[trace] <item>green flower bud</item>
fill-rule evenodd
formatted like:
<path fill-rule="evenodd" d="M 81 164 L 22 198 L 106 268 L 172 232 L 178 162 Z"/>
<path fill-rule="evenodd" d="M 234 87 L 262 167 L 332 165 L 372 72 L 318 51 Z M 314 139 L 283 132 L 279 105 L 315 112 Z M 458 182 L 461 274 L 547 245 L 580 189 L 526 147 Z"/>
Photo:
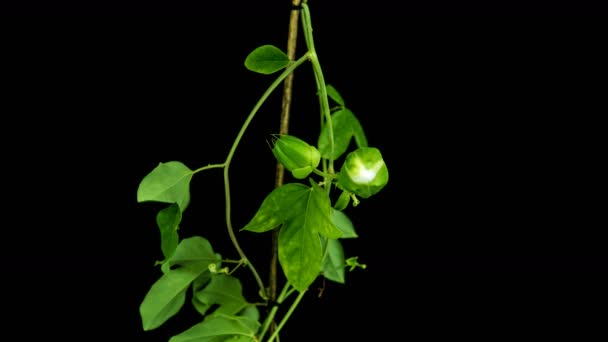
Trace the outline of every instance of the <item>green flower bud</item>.
<path fill-rule="evenodd" d="M 340 170 L 338 180 L 338 186 L 344 190 L 348 191 L 363 198 L 367 198 L 379 192 L 388 182 L 388 170 L 380 152 L 377 148 L 369 147 L 361 147 L 347 155 L 345 161 Z"/>
<path fill-rule="evenodd" d="M 282 135 L 280 138 L 274 141 L 274 145 L 272 151 L 278 161 L 285 166 L 287 170 L 291 171 L 292 175 L 297 179 L 304 179 L 320 164 L 320 153 L 315 147 L 296 137 L 288 135 Z"/>

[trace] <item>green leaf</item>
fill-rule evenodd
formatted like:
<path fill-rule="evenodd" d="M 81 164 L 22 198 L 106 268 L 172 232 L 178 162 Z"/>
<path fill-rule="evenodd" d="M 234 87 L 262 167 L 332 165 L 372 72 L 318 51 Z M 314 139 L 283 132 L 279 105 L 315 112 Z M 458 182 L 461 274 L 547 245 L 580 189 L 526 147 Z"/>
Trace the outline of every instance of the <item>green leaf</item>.
<path fill-rule="evenodd" d="M 282 224 L 290 216 L 289 209 L 294 201 L 298 201 L 299 197 L 305 196 L 309 188 L 302 184 L 298 183 L 289 183 L 274 189 L 264 200 L 262 204 L 252 219 L 242 230 L 246 230 L 261 233 L 275 228 Z"/>
<path fill-rule="evenodd" d="M 353 136 L 355 140 L 355 142 L 358 148 L 363 147 L 368 147 L 368 142 L 363 129 L 362 125 L 361 125 L 359 120 L 353 114 L 351 120 L 351 125 Z"/>
<path fill-rule="evenodd" d="M 343 99 L 337 90 L 331 85 L 327 84 L 326 87 L 327 94 L 329 98 L 330 98 L 334 101 L 339 105 L 343 107 L 345 104 Z"/>
<path fill-rule="evenodd" d="M 193 326 L 189 329 L 177 335 L 170 338 L 169 342 L 224 342 L 228 341 L 251 342 L 255 341 L 255 335 L 260 326 L 257 321 L 253 321 L 245 317 L 233 317 L 221 314 L 208 317 L 202 322 Z"/>
<path fill-rule="evenodd" d="M 367 147 L 368 143 L 362 127 L 359 121 L 349 108 L 343 108 L 332 113 L 332 124 L 334 136 L 334 149 L 333 160 L 337 159 L 348 150 L 351 140 L 353 136 L 358 147 Z M 324 125 L 318 140 L 318 150 L 320 151 L 322 158 L 329 159 L 331 155 L 329 133 L 329 129 L 328 125 Z"/>
<path fill-rule="evenodd" d="M 161 163 L 147 175 L 143 179 L 139 185 L 137 193 L 137 202 L 154 201 L 168 203 L 177 203 L 183 213 L 186 208 L 190 200 L 189 185 L 194 172 L 180 162 L 175 161 L 165 163 Z"/>
<path fill-rule="evenodd" d="M 331 219 L 331 202 L 328 193 L 311 180 L 311 188 L 299 183 L 289 183 L 272 191 L 266 198 L 252 220 L 243 229 L 259 232 L 274 228 L 279 224 L 283 225 L 279 238 L 279 260 L 289 282 L 299 290 L 305 289 L 319 275 L 322 258 L 319 234 L 332 238 L 339 238 L 343 234 L 334 224 Z"/>
<path fill-rule="evenodd" d="M 250 305 L 245 299 L 242 294 L 242 289 L 240 281 L 236 278 L 232 276 L 223 274 L 213 274 L 208 285 L 195 293 L 194 296 L 198 302 L 205 304 L 207 308 L 215 304 L 220 306 L 213 312 L 229 315 L 235 315 L 243 310 Z"/>
<path fill-rule="evenodd" d="M 344 108 L 335 112 L 331 115 L 332 119 L 332 124 L 334 139 L 334 149 L 333 160 L 338 159 L 348 148 L 353 134 L 352 129 L 352 114 L 349 109 Z M 329 125 L 324 125 L 319 137 L 318 144 L 318 149 L 320 152 L 322 158 L 328 159 L 332 156 L 331 151 L 329 129 Z"/>
<path fill-rule="evenodd" d="M 305 217 L 300 215 L 284 224 L 279 233 L 278 248 L 279 261 L 288 281 L 299 291 L 304 291 L 313 282 L 320 272 L 322 257 L 320 238 L 317 232 L 311 229 L 304 228 L 305 222 Z"/>
<path fill-rule="evenodd" d="M 210 282 L 211 278 L 211 272 L 203 272 L 198 278 L 193 281 L 192 286 L 192 290 L 193 296 L 192 294 L 191 302 L 194 307 L 201 315 L 205 315 L 207 311 L 210 307 L 210 305 L 201 302 L 197 300 L 195 294 L 206 286 Z"/>
<path fill-rule="evenodd" d="M 182 218 L 182 214 L 178 205 L 175 203 L 158 212 L 156 217 L 156 221 L 161 233 L 161 249 L 165 259 L 161 263 L 166 261 L 172 256 L 176 249 L 179 241 L 179 237 L 177 232 Z"/>
<path fill-rule="evenodd" d="M 256 339 L 248 336 L 238 335 L 237 335 L 225 340 L 222 341 L 227 342 L 259 342 Z"/>
<path fill-rule="evenodd" d="M 350 203 L 351 195 L 350 193 L 346 191 L 342 191 L 334 206 L 335 210 L 345 210 L 349 203 Z"/>
<path fill-rule="evenodd" d="M 200 264 L 197 266 L 183 267 L 163 274 L 160 279 L 154 283 L 144 298 L 140 306 L 140 314 L 145 332 L 157 328 L 178 312 L 184 304 L 186 291 L 194 279 L 200 276 L 203 272 L 208 271 L 205 265 Z"/>
<path fill-rule="evenodd" d="M 210 263 L 220 263 L 221 261 L 218 255 L 214 254 L 211 245 L 207 239 L 199 236 L 194 236 L 182 240 L 177 247 L 172 257 L 163 264 L 161 268 L 164 273 L 170 271 L 171 267 L 176 265 L 184 267 L 183 266 L 197 265 L 202 264 L 206 269 Z"/>
<path fill-rule="evenodd" d="M 204 273 L 209 273 L 209 263 L 217 263 L 221 261 L 220 256 L 213 253 L 211 246 L 207 240 L 198 236 L 183 239 L 178 245 L 172 257 L 165 262 L 161 268 L 164 274 L 152 286 L 146 295 L 140 306 L 140 313 L 144 330 L 154 329 L 161 325 L 168 319 L 177 313 L 184 303 L 187 288 L 194 282 L 198 282 L 197 286 L 201 287 L 205 279 Z M 171 270 L 174 265 L 182 266 Z"/>
<path fill-rule="evenodd" d="M 246 57 L 245 64 L 246 68 L 252 71 L 263 74 L 271 74 L 284 68 L 288 65 L 290 61 L 287 55 L 280 49 L 272 45 L 264 45 L 255 49 Z"/>
<path fill-rule="evenodd" d="M 237 314 L 240 316 L 246 317 L 252 321 L 259 321 L 260 315 L 258 310 L 256 306 L 254 305 L 248 305 L 240 312 Z"/>
<path fill-rule="evenodd" d="M 306 205 L 303 209 L 304 217 L 305 221 L 304 228 L 313 230 L 326 237 L 334 239 L 338 238 L 342 236 L 342 231 L 336 227 L 331 218 L 331 213 L 332 209 L 329 194 L 318 185 L 311 181 L 312 191 L 310 194 L 310 198 L 307 200 Z"/>
<path fill-rule="evenodd" d="M 323 261 L 321 270 L 325 278 L 343 284 L 345 281 L 345 264 L 343 248 L 341 244 L 338 240 L 334 239 L 328 239 L 327 253 Z"/>
<path fill-rule="evenodd" d="M 332 209 L 331 216 L 332 221 L 335 225 L 342 233 L 341 238 L 357 238 L 358 236 L 355 231 L 352 221 L 348 218 L 349 217 L 340 210 Z"/>
<path fill-rule="evenodd" d="M 234 336 L 231 338 L 224 341 L 226 342 L 258 342 L 258 340 L 254 338 L 247 336 L 239 335 L 238 336 Z"/>

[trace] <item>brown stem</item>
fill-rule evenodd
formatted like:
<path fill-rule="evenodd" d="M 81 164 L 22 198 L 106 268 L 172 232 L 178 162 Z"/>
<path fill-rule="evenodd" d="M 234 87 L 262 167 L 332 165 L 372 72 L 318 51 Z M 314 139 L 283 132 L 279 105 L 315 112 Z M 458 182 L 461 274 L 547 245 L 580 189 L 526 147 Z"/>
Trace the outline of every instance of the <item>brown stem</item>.
<path fill-rule="evenodd" d="M 287 44 L 287 55 L 291 61 L 295 60 L 295 52 L 296 48 L 299 18 L 299 7 L 302 0 L 292 0 L 292 9 L 290 15 Z M 291 73 L 284 81 L 280 122 L 280 134 L 288 134 L 290 110 L 292 95 L 293 73 Z M 272 231 L 272 251 L 270 264 L 269 281 L 269 298 L 271 302 L 275 302 L 277 297 L 277 279 L 278 243 L 279 228 Z M 284 168 L 281 163 L 277 163 L 275 178 L 275 187 L 283 186 L 284 176 Z M 270 328 L 270 334 L 275 328 L 274 321 Z"/>

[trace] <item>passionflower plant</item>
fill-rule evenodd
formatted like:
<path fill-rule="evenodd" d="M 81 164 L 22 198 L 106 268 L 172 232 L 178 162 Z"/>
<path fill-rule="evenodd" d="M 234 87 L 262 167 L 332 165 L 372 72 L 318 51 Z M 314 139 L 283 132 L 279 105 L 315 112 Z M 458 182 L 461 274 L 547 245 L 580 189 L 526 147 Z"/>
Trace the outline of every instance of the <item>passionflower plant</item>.
<path fill-rule="evenodd" d="M 377 148 L 371 147 L 362 147 L 348 154 L 340 170 L 338 180 L 338 186 L 344 190 L 348 191 L 363 198 L 367 198 L 379 192 L 388 182 L 388 170 L 381 154 Z"/>
<path fill-rule="evenodd" d="M 319 165 L 321 156 L 319 151 L 315 147 L 296 137 L 289 135 L 281 135 L 280 138 L 274 141 L 274 145 L 272 151 L 278 161 L 288 170 L 289 170 L 296 179 L 304 179 Z"/>

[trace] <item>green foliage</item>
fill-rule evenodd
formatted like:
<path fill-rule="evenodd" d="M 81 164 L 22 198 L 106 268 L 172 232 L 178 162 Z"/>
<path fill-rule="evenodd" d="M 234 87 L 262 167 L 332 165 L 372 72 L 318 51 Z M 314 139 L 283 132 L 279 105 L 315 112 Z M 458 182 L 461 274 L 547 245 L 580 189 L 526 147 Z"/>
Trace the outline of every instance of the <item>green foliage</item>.
<path fill-rule="evenodd" d="M 189 168 L 179 161 L 173 161 L 165 163 L 161 163 L 146 176 L 142 180 L 137 191 L 137 202 L 154 201 L 168 203 L 177 203 L 183 213 L 189 203 L 190 197 L 189 186 L 193 173 Z"/>
<path fill-rule="evenodd" d="M 329 126 L 324 126 L 319 137 L 318 144 L 318 148 L 322 157 L 327 159 L 331 158 L 335 160 L 339 158 L 342 154 L 346 152 L 351 142 L 351 138 L 355 137 L 355 141 L 358 147 L 363 147 L 367 146 L 367 141 L 362 127 L 359 121 L 349 109 L 344 108 L 337 111 L 332 114 L 332 124 L 334 139 L 334 152 L 332 156 L 331 151 L 331 144 L 329 136 Z"/>
<path fill-rule="evenodd" d="M 295 219 L 300 219 L 302 227 L 315 231 L 325 237 L 334 239 L 339 237 L 343 234 L 335 225 L 331 219 L 331 203 L 327 192 L 318 185 L 311 181 L 311 190 L 307 199 L 299 202 L 295 205 L 298 205 L 291 210 L 296 212 L 300 211 L 301 215 L 296 214 Z"/>
<path fill-rule="evenodd" d="M 297 289 L 302 291 L 308 287 L 318 275 L 322 258 L 321 242 L 319 234 L 324 237 L 336 239 L 343 234 L 332 221 L 332 208 L 327 192 L 315 183 L 311 181 L 311 188 L 299 183 L 288 183 L 272 191 L 266 198 L 252 220 L 242 229 L 258 232 L 262 232 L 274 228 L 279 224 L 282 225 L 279 237 L 279 261 L 289 282 Z"/>
<path fill-rule="evenodd" d="M 140 306 L 140 313 L 142 320 L 144 330 L 151 330 L 157 328 L 180 310 L 185 301 L 186 291 L 193 281 L 209 270 L 209 264 L 219 262 L 208 241 L 201 237 L 193 237 L 184 240 L 178 245 L 172 257 L 163 264 L 163 269 L 164 273 L 159 280 L 154 283 L 146 295 Z M 169 266 L 180 266 L 172 270 Z"/>
<path fill-rule="evenodd" d="M 166 261 L 162 266 L 163 273 L 166 273 L 175 266 L 180 266 L 203 265 L 206 267 L 213 263 L 217 263 L 221 261 L 219 255 L 213 253 L 213 250 L 209 241 L 203 237 L 197 236 L 184 239 L 180 242 L 171 258 Z"/>
<path fill-rule="evenodd" d="M 340 106 L 344 107 L 345 103 L 342 97 L 338 91 L 331 85 L 327 84 L 326 87 L 328 97 L 332 99 L 334 101 Z"/>
<path fill-rule="evenodd" d="M 327 252 L 324 258 L 322 265 L 321 271 L 324 277 L 330 280 L 340 283 L 345 283 L 345 264 L 344 253 L 343 248 L 339 240 L 335 239 L 327 239 Z"/>
<path fill-rule="evenodd" d="M 362 126 L 357 118 L 356 118 L 353 113 L 352 119 L 350 121 L 352 132 L 353 137 L 358 148 L 364 147 L 368 147 L 368 142 L 366 137 Z"/>
<path fill-rule="evenodd" d="M 319 273 L 322 259 L 322 251 L 318 233 L 309 229 L 304 229 L 301 225 L 303 220 L 291 221 L 282 227 L 279 234 L 279 244 L 278 255 L 280 263 L 287 279 L 292 286 L 300 291 L 304 291 L 315 280 Z"/>
<path fill-rule="evenodd" d="M 201 304 L 198 310 L 201 314 L 205 314 L 210 307 L 215 304 L 220 305 L 214 312 L 233 316 L 243 311 L 248 306 L 252 306 L 245 299 L 242 294 L 242 288 L 239 280 L 229 275 L 221 274 L 213 274 L 208 284 L 194 293 L 193 300 Z M 201 313 L 200 308 L 205 308 Z"/>
<path fill-rule="evenodd" d="M 160 230 L 161 236 L 161 249 L 165 258 L 164 261 L 157 263 L 162 263 L 171 258 L 177 247 L 179 240 L 178 231 L 182 216 L 181 212 L 178 205 L 175 203 L 158 212 L 156 219 L 157 224 Z"/>
<path fill-rule="evenodd" d="M 192 281 L 198 277 L 206 269 L 202 268 L 199 269 L 186 267 L 163 274 L 161 278 L 154 283 L 146 295 L 140 306 L 140 313 L 142 320 L 144 330 L 151 330 L 157 328 L 179 311 L 185 302 L 186 292 Z"/>
<path fill-rule="evenodd" d="M 346 283 L 345 269 L 366 268 L 355 257 L 345 258 L 344 248 L 340 239 L 358 238 L 353 222 L 344 212 L 352 199 L 354 208 L 359 202 L 356 196 L 368 198 L 381 190 L 388 182 L 388 171 L 379 150 L 369 147 L 363 128 L 338 91 L 332 85 L 326 85 L 312 40 L 312 29 L 308 7 L 305 0 L 302 4 L 302 20 L 308 51 L 300 58 L 291 62 L 285 53 L 271 45 L 259 46 L 248 55 L 244 63 L 249 70 L 263 74 L 272 74 L 284 69 L 263 95 L 245 121 L 224 163 L 207 165 L 193 171 L 179 161 L 160 163 L 142 179 L 137 190 L 137 202 L 160 202 L 170 204 L 156 214 L 156 222 L 160 231 L 161 249 L 164 260 L 158 261 L 160 277 L 152 285 L 142 300 L 139 310 L 143 328 L 147 331 L 158 328 L 179 312 L 190 295 L 190 303 L 201 316 L 201 322 L 171 338 L 169 342 L 269 342 L 274 341 L 282 327 L 311 285 L 319 276 L 338 283 Z M 271 305 L 265 286 L 251 260 L 247 258 L 237 239 L 231 219 L 231 197 L 228 168 L 246 129 L 264 101 L 295 68 L 307 61 L 312 64 L 321 106 L 321 124 L 316 148 L 292 135 L 275 135 L 272 152 L 276 159 L 292 174 L 296 181 L 282 185 L 269 192 L 249 222 L 239 232 L 265 233 L 278 228 L 278 261 L 287 283 L 275 303 L 280 306 L 294 290 L 300 292 L 288 310 L 279 310 Z M 180 240 L 179 232 L 183 214 L 190 201 L 190 182 L 194 174 L 211 168 L 223 168 L 226 224 L 231 242 L 239 256 L 238 260 L 222 260 L 221 254 L 215 253 L 208 239 L 196 235 Z M 269 305 L 260 324 L 260 312 L 254 303 L 246 299 L 237 272 L 249 268 L 257 283 L 262 305 Z M 277 311 L 284 314 L 276 331 L 264 341 L 265 334 L 276 319 Z M 331 199 L 332 191 L 340 191 L 340 195 L 332 208 Z M 334 163 L 348 152 L 341 166 L 335 167 Z M 332 110 L 329 106 L 330 99 L 338 105 Z M 353 138 L 357 149 L 349 152 Z M 232 270 L 226 264 L 236 264 Z M 306 184 L 299 182 L 306 179 Z"/>
<path fill-rule="evenodd" d="M 242 230 L 247 230 L 260 233 L 273 229 L 286 222 L 287 218 L 293 215 L 290 209 L 294 202 L 299 201 L 299 196 L 305 196 L 309 188 L 301 183 L 288 183 L 272 190 L 270 194 L 266 196 L 260 207 L 252 219 Z"/>
<path fill-rule="evenodd" d="M 290 62 L 288 57 L 282 50 L 272 45 L 263 45 L 253 50 L 246 58 L 244 63 L 247 69 L 262 74 L 272 74 L 286 67 Z"/>
<path fill-rule="evenodd" d="M 345 210 L 349 203 L 350 203 L 351 195 L 350 193 L 346 191 L 342 191 L 339 196 L 334 206 L 335 210 Z"/>
<path fill-rule="evenodd" d="M 252 342 L 256 341 L 255 336 L 260 324 L 256 321 L 244 316 L 230 316 L 221 314 L 217 314 L 207 318 L 202 322 L 193 326 L 189 329 L 171 338 L 168 342 L 232 342 L 236 341 L 241 342 Z"/>
<path fill-rule="evenodd" d="M 352 222 L 345 213 L 341 211 L 336 209 L 331 209 L 331 220 L 334 224 L 342 233 L 340 238 L 357 238 L 358 236 L 356 233 Z"/>

